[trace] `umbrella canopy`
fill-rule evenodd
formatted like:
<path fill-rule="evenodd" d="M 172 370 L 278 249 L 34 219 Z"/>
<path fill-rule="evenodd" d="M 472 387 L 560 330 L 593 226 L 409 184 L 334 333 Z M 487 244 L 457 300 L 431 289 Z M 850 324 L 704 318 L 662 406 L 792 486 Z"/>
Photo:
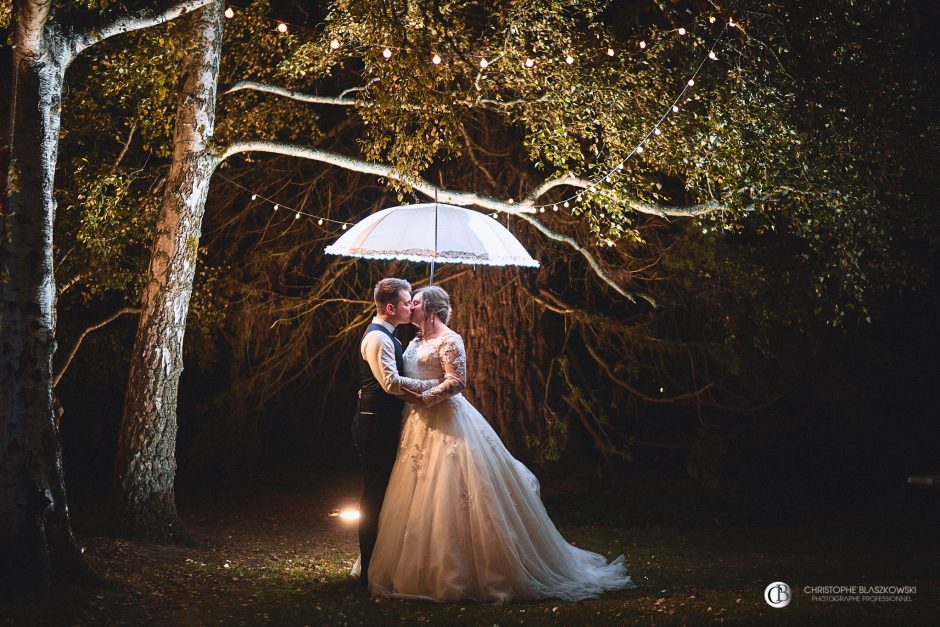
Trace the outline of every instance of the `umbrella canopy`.
<path fill-rule="evenodd" d="M 359 257 L 369 259 L 394 259 L 427 262 L 463 263 L 500 266 L 508 265 L 538 267 L 538 263 L 505 227 L 496 220 L 482 213 L 453 205 L 434 203 L 425 203 L 388 208 L 371 215 L 352 227 L 333 244 L 326 247 L 325 252 L 329 254 Z"/>

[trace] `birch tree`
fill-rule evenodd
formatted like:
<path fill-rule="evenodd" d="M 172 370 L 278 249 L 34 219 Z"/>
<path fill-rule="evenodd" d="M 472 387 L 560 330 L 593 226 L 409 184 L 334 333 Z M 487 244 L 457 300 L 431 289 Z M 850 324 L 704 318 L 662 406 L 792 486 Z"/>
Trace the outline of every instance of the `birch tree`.
<path fill-rule="evenodd" d="M 2 218 L 0 326 L 0 476 L 0 582 L 6 593 L 47 594 L 58 577 L 74 577 L 88 574 L 69 521 L 60 443 L 54 418 L 52 358 L 55 351 L 55 279 L 53 271 L 53 229 L 56 205 L 53 194 L 65 71 L 75 57 L 93 45 L 118 34 L 157 25 L 205 4 L 209 0 L 188 0 L 101 11 L 82 10 L 81 5 L 59 5 L 49 0 L 17 0 L 12 15 L 14 27 L 13 79 L 10 96 L 12 116 L 7 196 Z M 9 3 L 3 3 L 3 15 L 9 16 Z"/>

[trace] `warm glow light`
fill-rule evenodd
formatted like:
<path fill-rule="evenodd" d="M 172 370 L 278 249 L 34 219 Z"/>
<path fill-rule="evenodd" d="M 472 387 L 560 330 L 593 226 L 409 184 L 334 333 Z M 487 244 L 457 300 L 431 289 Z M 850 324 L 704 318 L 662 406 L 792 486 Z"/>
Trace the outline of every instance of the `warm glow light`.
<path fill-rule="evenodd" d="M 640 49 L 645 49 L 647 44 L 646 43 L 645 41 L 640 41 L 639 44 Z"/>
<path fill-rule="evenodd" d="M 286 33 L 288 29 L 287 25 L 283 22 L 278 24 L 277 29 L 280 33 Z"/>
<path fill-rule="evenodd" d="M 273 208 L 274 211 L 277 211 L 279 208 L 279 204 L 275 204 Z"/>
<path fill-rule="evenodd" d="M 570 206 L 568 201 L 566 200 L 563 204 L 564 207 L 567 208 Z"/>
<path fill-rule="evenodd" d="M 732 19 L 729 19 L 729 21 L 728 25 L 732 27 L 733 27 L 737 26 L 736 22 Z"/>
<path fill-rule="evenodd" d="M 442 61 L 441 57 L 437 54 L 434 54 L 433 58 L 432 56 L 432 61 L 435 65 L 439 65 Z"/>
<path fill-rule="evenodd" d="M 556 203 L 554 206 L 553 204 L 553 211 L 557 212 L 558 211 L 558 207 Z"/>
<path fill-rule="evenodd" d="M 654 130 L 654 134 L 657 135 L 661 135 L 661 131 L 659 127 L 656 127 Z"/>
<path fill-rule="evenodd" d="M 673 112 L 679 112 L 679 107 L 676 105 L 675 104 L 672 108 Z"/>
<path fill-rule="evenodd" d="M 324 223 L 324 221 L 321 217 L 318 221 L 318 225 L 321 225 L 321 227 Z"/>
<path fill-rule="evenodd" d="M 388 59 L 392 56 L 392 52 L 389 48 L 385 48 L 383 51 L 383 57 L 387 59 Z"/>
<path fill-rule="evenodd" d="M 613 48 L 608 48 L 607 51 L 608 56 L 614 56 L 615 54 L 615 52 Z"/>
<path fill-rule="evenodd" d="M 486 58 L 482 58 L 480 62 L 480 66 L 481 68 L 485 68 L 488 67 L 489 63 L 487 59 Z"/>
<path fill-rule="evenodd" d="M 714 60 L 718 59 L 717 58 L 716 54 L 712 51 L 710 51 L 708 55 L 709 59 Z"/>
<path fill-rule="evenodd" d="M 340 512 L 339 517 L 347 521 L 355 521 L 359 520 L 360 516 L 360 511 L 352 509 L 347 509 Z"/>
<path fill-rule="evenodd" d="M 227 7 L 224 13 L 224 14 L 226 18 L 233 18 L 234 16 L 234 11 L 231 7 Z"/>
<path fill-rule="evenodd" d="M 566 57 L 566 63 L 570 65 L 574 63 L 575 59 L 571 56 L 570 55 Z"/>
<path fill-rule="evenodd" d="M 253 201 L 257 199 L 257 194 L 252 194 L 251 199 Z"/>
<path fill-rule="evenodd" d="M 641 145 L 636 148 L 636 152 L 638 153 L 642 153 L 644 150 L 643 146 Z"/>
<path fill-rule="evenodd" d="M 295 216 L 295 220 L 299 219 L 301 216 L 301 215 L 298 211 Z"/>
<path fill-rule="evenodd" d="M 534 66 L 534 60 L 530 58 L 527 58 L 525 62 L 525 66 L 530 68 Z"/>
<path fill-rule="evenodd" d="M 334 50 L 338 49 L 340 47 L 340 43 L 337 39 L 333 39 L 330 44 L 330 49 Z"/>
<path fill-rule="evenodd" d="M 342 230 L 347 230 L 348 226 L 348 225 L 344 223 L 342 226 Z M 357 511 L 357 515 L 358 517 L 358 513 Z"/>
<path fill-rule="evenodd" d="M 714 16 L 710 16 L 709 18 L 709 22 L 711 23 L 715 23 L 716 19 Z"/>
<path fill-rule="evenodd" d="M 694 86 L 694 80 L 692 79 L 691 78 L 688 82 L 689 87 Z"/>
<path fill-rule="evenodd" d="M 544 213 L 545 211 L 545 207 L 540 207 L 539 210 L 540 213 Z"/>
<path fill-rule="evenodd" d="M 678 34 L 681 36 L 686 34 L 686 29 L 681 27 L 678 30 Z"/>

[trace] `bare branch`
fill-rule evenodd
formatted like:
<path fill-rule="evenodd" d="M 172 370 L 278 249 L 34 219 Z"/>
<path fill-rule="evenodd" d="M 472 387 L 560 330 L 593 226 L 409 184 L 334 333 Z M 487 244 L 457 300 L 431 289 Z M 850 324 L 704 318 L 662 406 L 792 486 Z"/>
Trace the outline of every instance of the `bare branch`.
<path fill-rule="evenodd" d="M 491 210 L 514 214 L 530 213 L 535 211 L 530 203 L 512 203 L 481 194 L 448 190 L 422 178 L 414 179 L 406 176 L 387 164 L 373 163 L 336 153 L 292 144 L 259 140 L 235 142 L 224 150 L 218 161 L 222 161 L 233 155 L 245 152 L 262 152 L 304 158 L 331 164 L 349 170 L 404 182 L 417 191 L 431 198 L 437 197 L 439 202 L 464 206 L 475 206 Z"/>
<path fill-rule="evenodd" d="M 123 33 L 147 28 L 167 22 L 218 0 L 164 0 L 154 3 L 146 3 L 126 12 L 115 15 L 106 15 L 101 22 L 77 31 L 69 40 L 70 58 L 73 59 L 85 49 L 110 37 Z"/>
<path fill-rule="evenodd" d="M 63 364 L 53 377 L 52 386 L 56 387 L 78 350 L 85 337 L 90 333 L 103 327 L 125 314 L 138 314 L 141 309 L 132 307 L 124 307 L 113 314 L 104 320 L 84 330 L 69 353 Z"/>
<path fill-rule="evenodd" d="M 316 104 L 326 104 L 342 106 L 353 106 L 357 103 L 356 99 L 341 97 L 318 96 L 292 90 L 281 87 L 248 80 L 243 80 L 234 83 L 222 92 L 222 94 L 227 94 L 243 90 L 250 90 L 273 94 L 299 101 Z M 352 90 L 348 89 L 342 93 L 345 94 Z"/>

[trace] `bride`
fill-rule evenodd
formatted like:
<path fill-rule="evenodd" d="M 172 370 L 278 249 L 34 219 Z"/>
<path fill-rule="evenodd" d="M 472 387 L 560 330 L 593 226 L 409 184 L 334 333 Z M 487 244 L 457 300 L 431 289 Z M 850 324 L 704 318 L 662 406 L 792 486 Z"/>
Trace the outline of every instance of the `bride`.
<path fill-rule="evenodd" d="M 409 392 L 399 450 L 380 515 L 378 537 L 368 573 L 369 588 L 373 595 L 440 600 L 473 599 L 486 602 L 552 597 L 573 600 L 596 596 L 605 590 L 633 588 L 621 556 L 609 564 L 603 556 L 569 545 L 553 525 L 540 499 L 538 480 L 522 463 L 513 458 L 485 419 L 461 394 L 467 383 L 465 348 L 461 336 L 446 326 L 452 312 L 447 292 L 433 285 L 414 293 L 412 321 L 422 332 L 404 352 L 405 375 L 412 378 L 441 380 L 441 384 L 420 394 Z"/>

